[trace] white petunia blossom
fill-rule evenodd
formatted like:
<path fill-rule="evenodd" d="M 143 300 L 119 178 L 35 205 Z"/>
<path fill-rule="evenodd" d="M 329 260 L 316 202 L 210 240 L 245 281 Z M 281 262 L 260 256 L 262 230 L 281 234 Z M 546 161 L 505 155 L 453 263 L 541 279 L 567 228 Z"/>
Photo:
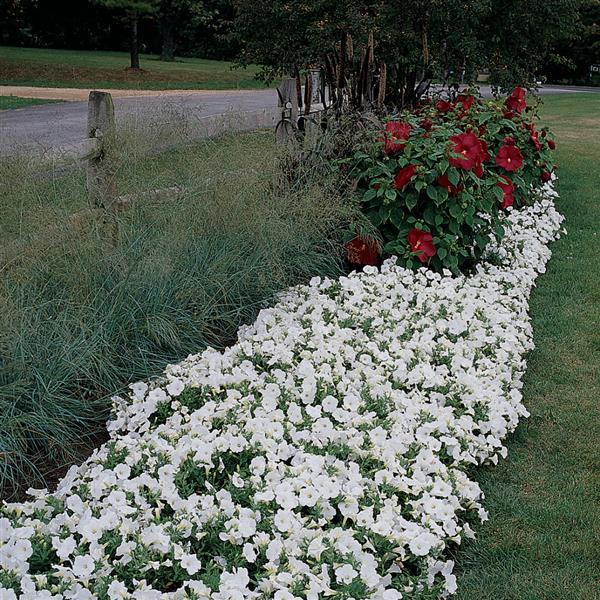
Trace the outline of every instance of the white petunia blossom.
<path fill-rule="evenodd" d="M 457 589 L 448 547 L 474 535 L 468 520 L 487 518 L 480 487 L 468 475 L 473 465 L 496 462 L 507 453 L 503 442 L 527 413 L 521 396 L 526 354 L 533 348 L 531 327 L 527 313 L 529 293 L 550 256 L 548 244 L 558 237 L 562 219 L 552 204 L 555 193 L 549 184 L 533 205 L 506 216 L 506 236 L 468 276 L 402 269 L 394 259 L 335 280 L 319 278 L 283 293 L 275 306 L 262 311 L 253 325 L 241 327 L 237 343 L 221 352 L 210 348 L 166 369 L 164 378 L 131 385 L 128 398 L 114 398 L 114 415 L 108 426 L 111 438 L 80 466 L 70 469 L 53 494 L 38 489 L 26 503 L 5 503 L 0 509 L 0 591 L 3 598 L 87 599 L 96 597 L 177 600 L 192 597 L 208 600 L 317 599 L 351 593 L 355 600 L 407 600 L 418 597 L 445 597 Z"/>

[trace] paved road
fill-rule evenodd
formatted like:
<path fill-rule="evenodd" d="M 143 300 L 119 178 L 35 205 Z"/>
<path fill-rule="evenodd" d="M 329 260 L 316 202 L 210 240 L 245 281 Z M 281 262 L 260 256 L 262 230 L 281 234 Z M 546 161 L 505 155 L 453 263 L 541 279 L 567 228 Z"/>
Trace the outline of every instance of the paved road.
<path fill-rule="evenodd" d="M 183 119 L 193 122 L 208 116 L 217 114 L 256 111 L 277 106 L 277 97 L 275 89 L 262 90 L 221 92 L 200 92 L 193 94 L 146 97 L 115 98 L 114 102 L 117 125 L 140 120 L 155 122 Z M 13 153 L 25 150 L 45 151 L 59 147 L 67 148 L 86 137 L 87 102 L 65 102 L 67 103 L 40 105 L 28 108 L 0 111 L 0 153 Z"/>
<path fill-rule="evenodd" d="M 67 148 L 85 137 L 87 110 L 87 102 L 71 102 L 67 103 L 44 105 L 23 109 L 0 111 L 0 154 L 13 153 L 24 150 L 34 150 L 45 151 L 59 147 Z M 148 119 L 158 121 L 174 118 L 184 118 L 192 122 L 207 116 L 229 112 L 252 111 L 274 108 L 277 102 L 276 92 L 272 89 L 266 90 L 213 92 L 209 91 L 192 94 L 149 97 L 115 98 L 115 111 L 118 124 L 138 119 Z M 582 92 L 600 92 L 600 88 L 550 87 L 541 88 L 540 94 L 548 94 Z M 490 95 L 489 89 L 484 86 L 481 91 L 486 95 Z"/>

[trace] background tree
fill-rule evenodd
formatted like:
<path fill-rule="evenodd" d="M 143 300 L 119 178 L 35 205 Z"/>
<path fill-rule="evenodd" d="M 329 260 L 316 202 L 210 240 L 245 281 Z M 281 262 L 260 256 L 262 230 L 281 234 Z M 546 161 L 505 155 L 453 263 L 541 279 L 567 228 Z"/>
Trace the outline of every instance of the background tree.
<path fill-rule="evenodd" d="M 590 70 L 591 65 L 600 65 L 600 0 L 586 0 L 581 9 L 581 17 L 576 26 L 576 31 L 574 36 L 561 41 L 549 55 L 545 67 L 549 80 L 560 83 L 595 84 L 600 83 L 600 73 L 594 75 Z"/>
<path fill-rule="evenodd" d="M 236 0 L 235 31 L 244 49 L 239 58 L 241 64 L 257 63 L 264 65 L 262 76 L 266 81 L 283 74 L 297 74 L 312 67 L 318 67 L 326 74 L 330 87 L 344 89 L 343 94 L 355 102 L 362 102 L 366 84 L 374 85 L 371 95 L 381 96 L 382 87 L 388 102 L 399 106 L 416 101 L 432 82 L 472 82 L 483 67 L 491 70 L 491 83 L 505 87 L 516 84 L 531 85 L 550 48 L 559 40 L 572 35 L 581 0 L 455 0 L 354 0 L 342 3 L 335 0 L 256 0 L 252 3 Z"/>
<path fill-rule="evenodd" d="M 517 83 L 527 85 L 535 84 L 549 55 L 555 53 L 554 49 L 572 40 L 576 37 L 585 0 L 526 0 L 492 0 L 491 8 L 481 30 L 484 37 L 489 42 L 487 57 L 493 83 L 505 88 Z"/>
<path fill-rule="evenodd" d="M 207 4 L 204 0 L 160 0 L 159 18 L 161 37 L 161 60 L 168 61 L 173 61 L 175 57 L 176 43 L 176 32 L 178 28 L 191 21 L 198 23 L 207 22 L 213 13 Z"/>
<path fill-rule="evenodd" d="M 108 8 L 118 10 L 124 13 L 129 24 L 129 42 L 131 62 L 131 69 L 140 69 L 139 50 L 139 36 L 138 31 L 139 23 L 141 16 L 155 15 L 158 11 L 160 7 L 160 0 L 97 0 L 99 4 L 106 6 Z"/>

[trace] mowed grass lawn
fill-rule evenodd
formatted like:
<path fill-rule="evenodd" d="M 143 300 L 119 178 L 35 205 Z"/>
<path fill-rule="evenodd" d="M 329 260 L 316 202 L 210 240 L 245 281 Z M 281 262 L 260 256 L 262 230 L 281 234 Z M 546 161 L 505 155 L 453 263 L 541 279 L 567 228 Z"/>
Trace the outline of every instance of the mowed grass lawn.
<path fill-rule="evenodd" d="M 560 168 L 559 208 L 566 217 L 567 235 L 552 246 L 553 256 L 547 272 L 539 280 L 531 304 L 536 350 L 530 355 L 523 396 L 532 416 L 522 424 L 510 441 L 508 458 L 499 465 L 476 474 L 486 495 L 491 521 L 478 528 L 478 540 L 457 552 L 457 567 L 460 573 L 458 600 L 591 600 L 600 598 L 600 166 L 600 94 L 545 96 L 542 117 L 557 134 L 559 142 L 555 157 Z"/>
<path fill-rule="evenodd" d="M 24 108 L 36 105 L 60 102 L 59 100 L 31 99 L 33 98 L 23 98 L 15 96 L 0 96 L 0 110 L 6 110 L 11 109 Z"/>
<path fill-rule="evenodd" d="M 192 58 L 178 59 L 174 62 L 163 62 L 153 55 L 141 55 L 141 72 L 129 70 L 129 54 L 124 52 L 62 50 L 7 47 L 0 46 L 0 82 L 5 85 L 17 85 L 43 87 L 73 87 L 77 88 L 98 87 L 120 89 L 257 89 L 265 86 L 254 78 L 259 68 L 233 69 L 230 62 Z"/>

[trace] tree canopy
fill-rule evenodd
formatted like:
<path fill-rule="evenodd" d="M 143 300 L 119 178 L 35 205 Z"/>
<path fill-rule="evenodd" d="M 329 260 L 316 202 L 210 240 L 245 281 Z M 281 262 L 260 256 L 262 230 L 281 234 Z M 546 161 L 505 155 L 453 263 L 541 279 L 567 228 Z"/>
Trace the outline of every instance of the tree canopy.
<path fill-rule="evenodd" d="M 404 97 L 409 97 L 422 79 L 442 81 L 469 80 L 480 70 L 489 70 L 492 83 L 507 87 L 513 83 L 532 83 L 542 71 L 556 78 L 574 78 L 582 83 L 589 80 L 589 64 L 600 62 L 600 0 L 394 0 L 174 0 L 0 0 L 0 40 L 1 44 L 78 49 L 123 49 L 131 47 L 132 15 L 137 15 L 139 46 L 147 51 L 161 54 L 164 60 L 172 60 L 174 55 L 229 59 L 237 55 L 241 64 L 258 63 L 264 65 L 263 77 L 267 79 L 313 67 L 336 69 L 343 36 L 347 48 L 344 67 L 350 72 L 360 69 L 363 50 L 373 41 L 372 54 L 369 61 L 377 72 L 382 61 L 386 66 L 387 88 L 403 91 Z"/>
<path fill-rule="evenodd" d="M 360 70 L 365 51 L 370 53 L 369 61 L 381 72 L 385 68 L 385 85 L 398 102 L 414 100 L 423 82 L 471 81 L 480 70 L 489 70 L 491 83 L 506 87 L 515 84 L 532 84 L 550 48 L 561 40 L 569 39 L 575 32 L 581 0 L 456 0 L 349 0 L 343 3 L 336 0 L 259 0 L 249 3 L 244 0 L 234 0 L 237 11 L 236 34 L 243 43 L 244 51 L 240 59 L 241 64 L 257 63 L 263 65 L 263 77 L 267 80 L 283 74 L 294 74 L 312 67 L 322 68 L 332 79 L 350 76 L 351 68 Z"/>

